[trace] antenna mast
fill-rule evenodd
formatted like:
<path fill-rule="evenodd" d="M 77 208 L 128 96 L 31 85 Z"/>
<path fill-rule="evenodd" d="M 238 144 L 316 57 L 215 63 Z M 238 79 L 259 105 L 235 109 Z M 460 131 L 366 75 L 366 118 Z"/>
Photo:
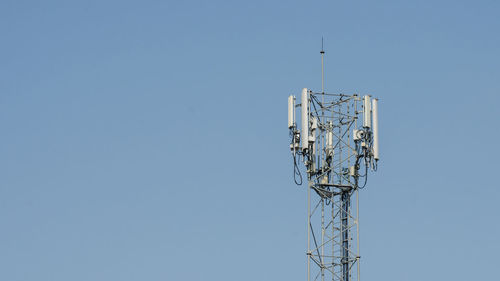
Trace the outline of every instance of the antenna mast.
<path fill-rule="evenodd" d="M 318 93 L 305 88 L 301 91 L 301 104 L 295 105 L 296 97 L 292 95 L 288 97 L 288 126 L 291 138 L 290 147 L 294 162 L 294 180 L 298 184 L 303 182 L 297 180 L 297 175 L 302 180 L 300 164 L 302 161 L 307 180 L 308 213 L 307 220 L 307 280 L 360 281 L 359 227 L 358 192 L 366 186 L 369 171 L 376 171 L 379 158 L 378 133 L 378 100 L 368 95 L 360 96 L 356 94 L 326 93 L 324 87 L 324 52 L 322 39 L 321 57 L 322 69 L 322 91 Z M 299 131 L 295 118 L 296 106 L 301 108 L 301 127 Z M 363 122 L 357 122 L 361 117 Z"/>
<path fill-rule="evenodd" d="M 321 49 L 320 53 L 321 55 L 321 59 L 322 75 L 322 92 L 324 95 L 325 90 L 324 89 L 324 55 L 325 53 L 323 47 L 323 38 L 322 36 Z"/>

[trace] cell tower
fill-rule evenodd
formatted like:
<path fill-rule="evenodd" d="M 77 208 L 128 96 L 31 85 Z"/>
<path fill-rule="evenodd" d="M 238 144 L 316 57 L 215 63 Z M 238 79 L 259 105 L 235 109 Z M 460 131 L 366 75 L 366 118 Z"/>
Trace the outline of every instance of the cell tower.
<path fill-rule="evenodd" d="M 308 201 L 307 212 L 307 280 L 360 281 L 359 225 L 359 190 L 366 186 L 369 171 L 376 171 L 379 158 L 378 125 L 378 100 L 368 95 L 325 93 L 323 64 L 324 52 L 322 48 L 322 92 L 316 93 L 306 88 L 302 89 L 300 104 L 296 104 L 296 98 L 292 95 L 288 97 L 288 124 L 291 140 L 290 146 L 293 158 L 295 184 L 302 184 L 300 161 L 305 167 L 308 183 L 307 192 Z M 296 122 L 296 110 L 299 106 L 301 127 L 299 131 Z"/>

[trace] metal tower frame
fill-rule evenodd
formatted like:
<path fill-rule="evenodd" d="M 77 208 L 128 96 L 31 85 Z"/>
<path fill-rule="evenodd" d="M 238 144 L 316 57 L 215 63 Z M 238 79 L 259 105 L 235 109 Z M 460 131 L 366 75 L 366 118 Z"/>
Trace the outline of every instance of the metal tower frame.
<path fill-rule="evenodd" d="M 359 224 L 358 189 L 349 172 L 349 167 L 355 163 L 358 154 L 355 145 L 350 144 L 352 128 L 357 128 L 358 112 L 357 108 L 359 99 L 357 95 L 332 95 L 321 93 L 310 93 L 310 103 L 312 120 L 318 120 L 317 139 L 313 144 L 309 154 L 305 156 L 308 181 L 308 231 L 307 260 L 308 280 L 340 280 L 344 281 L 359 280 L 360 269 L 359 264 Z M 352 208 L 351 197 L 356 194 L 355 209 Z M 329 132 L 333 139 L 333 143 L 326 145 Z M 317 266 L 316 271 L 311 268 L 311 263 Z"/>
<path fill-rule="evenodd" d="M 369 170 L 376 171 L 378 158 L 378 100 L 366 95 L 362 97 L 354 93 L 353 95 L 324 93 L 324 82 L 322 81 L 323 92 L 316 93 L 304 88 L 301 95 L 301 103 L 296 105 L 294 96 L 290 96 L 288 101 L 289 111 L 289 119 L 288 126 L 290 130 L 291 142 L 290 146 L 293 157 L 295 183 L 302 184 L 302 178 L 299 166 L 301 159 L 305 167 L 308 183 L 307 194 L 308 200 L 307 215 L 307 280 L 360 281 L 359 220 L 359 190 L 366 186 Z M 295 107 L 301 107 L 301 130 L 297 128 L 295 121 Z M 322 68 L 324 51 L 322 51 Z"/>

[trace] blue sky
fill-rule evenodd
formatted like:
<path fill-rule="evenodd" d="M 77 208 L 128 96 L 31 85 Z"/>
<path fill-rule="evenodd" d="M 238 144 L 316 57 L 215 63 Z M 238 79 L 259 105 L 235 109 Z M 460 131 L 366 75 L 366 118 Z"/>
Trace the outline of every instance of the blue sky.
<path fill-rule="evenodd" d="M 378 172 L 371 175 L 367 188 L 360 194 L 362 275 L 364 280 L 477 280 L 494 278 L 500 249 L 498 162 L 498 118 L 500 63 L 500 4 L 496 1 L 331 1 L 1 1 L 0 5 L 0 159 L 0 280 L 30 280 L 122 280 L 305 280 L 306 190 L 293 184 L 286 116 L 286 97 L 304 87 L 318 90 L 321 86 L 319 49 L 324 36 L 327 91 L 368 94 L 379 97 L 381 159 Z"/>

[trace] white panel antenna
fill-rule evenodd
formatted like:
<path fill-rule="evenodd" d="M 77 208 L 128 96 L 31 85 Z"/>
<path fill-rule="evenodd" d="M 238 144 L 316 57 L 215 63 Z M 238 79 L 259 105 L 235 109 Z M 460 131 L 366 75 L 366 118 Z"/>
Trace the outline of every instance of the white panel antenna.
<path fill-rule="evenodd" d="M 302 149 L 304 150 L 308 148 L 309 138 L 309 114 L 308 110 L 309 98 L 309 93 L 307 88 L 303 88 L 302 90 L 301 97 L 301 124 L 302 122 L 301 131 L 301 137 Z"/>
<path fill-rule="evenodd" d="M 372 112 L 373 132 L 373 152 L 374 158 L 375 160 L 379 160 L 379 148 L 378 129 L 378 98 L 377 100 L 376 98 L 372 100 Z"/>
<path fill-rule="evenodd" d="M 288 128 L 290 129 L 294 127 L 295 123 L 295 96 L 291 95 L 288 98 Z"/>
<path fill-rule="evenodd" d="M 363 123 L 363 127 L 368 128 L 372 127 L 371 126 L 371 108 L 370 97 L 369 95 L 365 95 L 364 98 L 364 113 L 363 118 L 364 116 Z"/>

